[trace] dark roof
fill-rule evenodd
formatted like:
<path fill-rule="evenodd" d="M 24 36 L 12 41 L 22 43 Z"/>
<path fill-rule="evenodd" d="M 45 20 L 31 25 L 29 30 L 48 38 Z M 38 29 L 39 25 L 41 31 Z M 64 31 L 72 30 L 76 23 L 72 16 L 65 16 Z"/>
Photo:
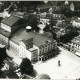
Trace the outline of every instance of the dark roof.
<path fill-rule="evenodd" d="M 23 40 L 30 41 L 31 40 L 27 40 L 33 38 L 33 44 L 38 45 L 36 46 L 41 46 L 42 45 L 48 40 L 50 40 L 51 42 L 52 39 L 42 36 L 42 35 L 35 32 L 26 32 L 26 29 L 25 28 L 21 28 L 16 32 L 15 32 L 11 38 L 12 41 L 18 44 L 19 44 L 20 39 L 21 40 L 25 41 Z M 27 44 L 26 42 L 25 44 Z M 31 42 L 29 42 L 29 43 L 30 43 Z"/>
<path fill-rule="evenodd" d="M 11 16 L 6 19 L 3 19 L 2 22 L 3 23 L 11 27 L 12 26 L 18 21 L 22 18 L 15 16 Z"/>
<path fill-rule="evenodd" d="M 27 45 L 33 43 L 33 38 L 31 38 L 27 40 L 22 40 L 26 46 Z"/>
<path fill-rule="evenodd" d="M 10 36 L 10 32 L 7 31 L 1 28 L 0 29 L 0 34 L 5 35 L 3 36 L 9 37 Z"/>
<path fill-rule="evenodd" d="M 41 47 L 39 46 L 43 45 L 46 41 L 51 40 L 51 39 L 40 35 L 40 34 L 36 35 L 34 37 L 33 43 L 38 46 Z"/>
<path fill-rule="evenodd" d="M 19 30 L 15 32 L 11 38 L 12 41 L 18 44 L 19 44 L 19 41 L 22 40 L 27 40 L 33 37 L 34 35 L 33 33 L 31 37 L 30 35 L 30 31 L 29 33 L 27 33 L 25 28 L 20 28 Z"/>

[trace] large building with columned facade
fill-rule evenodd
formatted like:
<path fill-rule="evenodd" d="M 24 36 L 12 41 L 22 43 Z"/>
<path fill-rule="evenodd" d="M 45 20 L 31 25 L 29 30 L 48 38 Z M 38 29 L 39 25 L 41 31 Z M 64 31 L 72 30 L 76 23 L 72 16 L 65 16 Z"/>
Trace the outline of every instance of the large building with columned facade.
<path fill-rule="evenodd" d="M 0 30 L 4 30 L 1 32 L 0 33 L 0 40 L 4 40 L 3 44 L 4 42 L 7 43 L 7 47 L 8 45 L 7 50 L 8 50 L 13 53 L 15 54 L 13 55 L 20 57 L 21 59 L 26 58 L 26 57 L 32 61 L 37 61 L 39 60 L 44 61 L 54 56 L 55 55 L 55 51 L 57 48 L 57 42 L 52 38 L 52 34 L 49 32 L 41 34 L 38 33 L 33 31 L 27 32 L 26 28 L 19 24 L 21 20 L 21 18 L 15 16 L 11 16 L 5 20 L 2 21 Z M 15 20 L 17 21 L 14 21 Z"/>

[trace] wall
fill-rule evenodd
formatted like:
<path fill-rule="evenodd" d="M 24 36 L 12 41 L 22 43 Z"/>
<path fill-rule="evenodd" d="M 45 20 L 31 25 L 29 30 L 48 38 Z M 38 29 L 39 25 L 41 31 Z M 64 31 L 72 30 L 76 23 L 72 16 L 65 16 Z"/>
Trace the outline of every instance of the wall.
<path fill-rule="evenodd" d="M 31 52 L 31 61 L 38 61 L 38 50 L 36 49 L 32 51 Z"/>
<path fill-rule="evenodd" d="M 14 53 L 14 55 L 18 56 L 19 54 L 19 45 L 10 40 L 9 43 L 9 50 Z"/>
<path fill-rule="evenodd" d="M 16 25 L 11 27 L 11 32 L 15 32 L 20 26 L 21 25 Z"/>
<path fill-rule="evenodd" d="M 52 41 L 50 42 L 48 42 L 44 44 L 39 47 L 35 45 L 34 44 L 34 49 L 35 47 L 38 51 L 38 60 L 39 58 L 39 54 L 40 56 L 47 53 L 52 50 L 57 48 L 57 43 Z"/>
<path fill-rule="evenodd" d="M 2 43 L 3 44 L 9 45 L 8 44 L 8 38 L 1 34 L 0 35 L 0 40 Z"/>
<path fill-rule="evenodd" d="M 19 43 L 19 57 L 24 58 L 26 57 L 26 53 L 27 53 L 25 44 L 21 41 Z"/>
<path fill-rule="evenodd" d="M 8 31 L 11 32 L 11 27 L 3 23 L 1 23 L 1 28 L 3 28 L 3 29 Z"/>

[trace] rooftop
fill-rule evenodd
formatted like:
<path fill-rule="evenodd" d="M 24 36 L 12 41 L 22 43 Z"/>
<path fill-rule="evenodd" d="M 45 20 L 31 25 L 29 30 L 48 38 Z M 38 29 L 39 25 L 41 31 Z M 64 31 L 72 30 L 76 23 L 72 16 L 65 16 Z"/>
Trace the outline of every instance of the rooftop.
<path fill-rule="evenodd" d="M 33 38 L 31 38 L 27 40 L 22 40 L 26 46 L 27 45 L 33 43 Z"/>
<path fill-rule="evenodd" d="M 43 45 L 46 41 L 51 40 L 53 40 L 47 37 L 45 37 L 38 33 L 34 32 L 26 32 L 26 29 L 25 28 L 21 28 L 16 32 L 15 32 L 11 38 L 12 41 L 18 44 L 19 44 L 20 39 L 21 40 L 25 41 L 24 40 L 28 41 L 27 40 L 33 38 L 33 44 L 38 45 L 36 46 L 40 46 Z M 31 40 L 29 40 L 29 41 L 30 41 Z"/>
<path fill-rule="evenodd" d="M 15 16 L 11 16 L 7 18 L 2 20 L 2 24 L 3 23 L 9 26 L 13 26 L 16 22 L 20 20 L 22 18 Z"/>
<path fill-rule="evenodd" d="M 34 48 L 30 48 L 29 51 L 33 51 L 37 49 Z"/>

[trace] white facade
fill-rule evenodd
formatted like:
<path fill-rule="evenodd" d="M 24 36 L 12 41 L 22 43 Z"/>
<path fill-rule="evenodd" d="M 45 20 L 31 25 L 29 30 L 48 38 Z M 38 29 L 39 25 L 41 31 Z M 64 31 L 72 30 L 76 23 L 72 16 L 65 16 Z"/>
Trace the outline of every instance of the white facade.
<path fill-rule="evenodd" d="M 31 48 L 27 50 L 27 48 L 25 44 L 21 41 L 19 43 L 19 57 L 22 58 L 26 58 L 26 57 L 32 61 L 34 60 L 35 61 L 39 60 L 38 59 L 38 54 L 37 49 L 33 48 Z M 34 49 L 34 50 L 33 51 L 33 49 Z"/>
<path fill-rule="evenodd" d="M 28 55 L 27 54 L 26 46 L 21 40 L 19 43 L 19 57 L 24 58 Z"/>
<path fill-rule="evenodd" d="M 11 32 L 11 27 L 3 23 L 1 23 L 1 28 L 9 32 Z"/>

